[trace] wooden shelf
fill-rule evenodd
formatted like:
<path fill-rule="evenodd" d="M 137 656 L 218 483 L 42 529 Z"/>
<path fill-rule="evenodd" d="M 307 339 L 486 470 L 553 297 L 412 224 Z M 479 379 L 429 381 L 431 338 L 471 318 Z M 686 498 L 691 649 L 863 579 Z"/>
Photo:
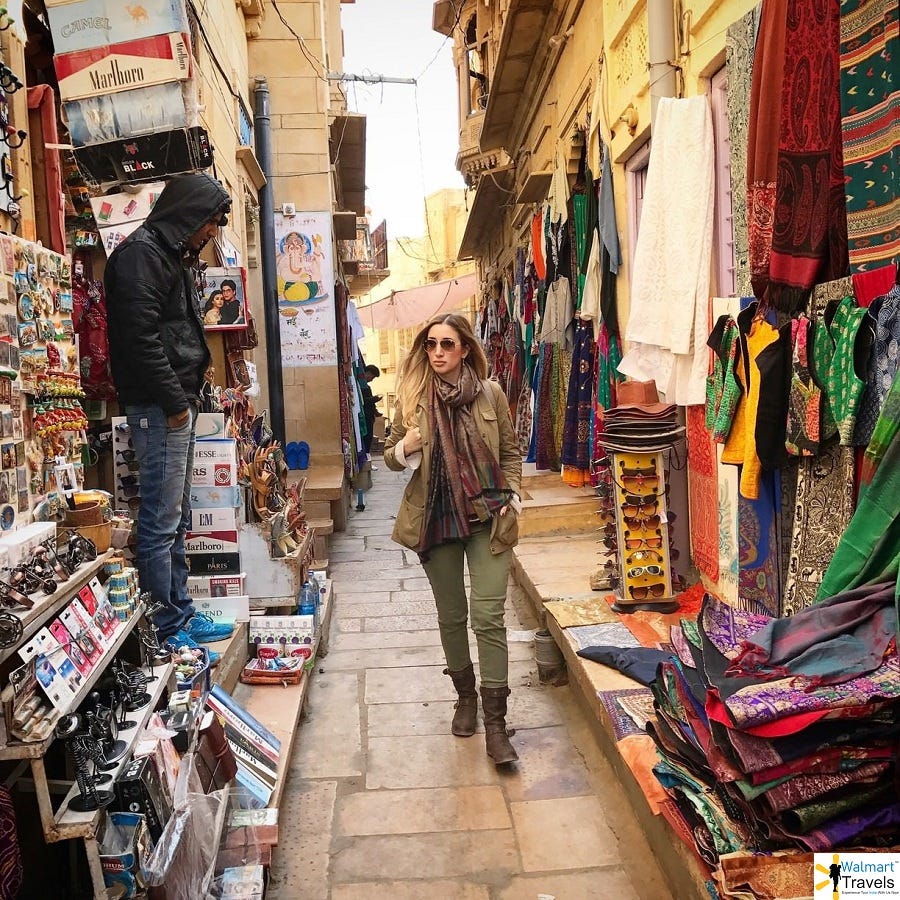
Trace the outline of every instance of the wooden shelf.
<path fill-rule="evenodd" d="M 74 711 L 88 695 L 126 639 L 131 633 L 144 612 L 144 603 L 139 603 L 131 617 L 116 630 L 114 643 L 108 647 L 87 676 L 66 712 Z M 29 742 L 8 741 L 0 746 L 0 760 L 39 758 L 44 756 L 47 750 L 56 738 L 55 731 L 41 741 Z"/>
<path fill-rule="evenodd" d="M 12 657 L 31 637 L 76 596 L 79 591 L 96 575 L 100 572 L 107 561 L 115 551 L 110 550 L 98 555 L 97 559 L 83 565 L 65 582 L 58 584 L 57 590 L 51 595 L 42 594 L 31 609 L 23 610 L 7 610 L 22 622 L 23 634 L 14 647 L 0 650 L 0 663 Z"/>
<path fill-rule="evenodd" d="M 55 816 L 55 826 L 44 835 L 49 843 L 83 837 L 93 837 L 96 833 L 103 809 L 86 812 L 78 812 L 70 809 L 68 805 L 73 798 L 80 794 L 76 782 L 72 787 Z M 100 790 L 113 790 L 116 779 L 132 759 L 132 752 L 136 741 L 156 707 L 171 678 L 175 665 L 170 663 L 166 666 L 155 667 L 154 672 L 160 680 L 152 684 L 151 699 L 144 708 L 133 713 L 139 717 L 134 727 L 120 733 L 119 737 L 127 742 L 128 748 L 125 754 L 115 768 L 108 773 L 113 776 L 112 781 L 100 786 Z"/>
<path fill-rule="evenodd" d="M 327 645 L 327 637 L 333 605 L 333 584 L 329 579 L 326 584 L 326 592 L 321 604 L 320 625 L 314 640 L 312 654 L 307 663 L 301 683 L 294 685 L 251 685 L 239 684 L 235 690 L 234 699 L 276 736 L 281 742 L 275 787 L 268 803 L 268 807 L 278 807 L 284 790 L 298 729 L 299 718 L 309 687 L 311 675 L 321 648 Z"/>

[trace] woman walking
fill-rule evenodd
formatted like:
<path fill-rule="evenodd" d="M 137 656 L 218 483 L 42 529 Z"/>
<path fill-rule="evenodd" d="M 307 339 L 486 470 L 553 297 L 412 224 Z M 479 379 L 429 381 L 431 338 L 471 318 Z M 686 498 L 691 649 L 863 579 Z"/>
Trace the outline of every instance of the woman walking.
<path fill-rule="evenodd" d="M 476 729 L 477 696 L 467 630 L 469 615 L 477 642 L 487 753 L 498 766 L 519 759 L 507 734 L 508 656 L 504 611 L 512 549 L 517 540 L 521 458 L 505 395 L 499 385 L 487 380 L 488 363 L 467 319 L 451 313 L 431 320 L 417 335 L 400 371 L 397 412 L 384 451 L 385 465 L 394 470 L 413 469 L 398 513 L 392 539 L 418 553 L 433 590 L 447 669 L 459 696 L 451 728 L 453 735 L 470 737 Z M 471 596 L 467 599 L 464 580 L 464 558 L 470 572 Z"/>

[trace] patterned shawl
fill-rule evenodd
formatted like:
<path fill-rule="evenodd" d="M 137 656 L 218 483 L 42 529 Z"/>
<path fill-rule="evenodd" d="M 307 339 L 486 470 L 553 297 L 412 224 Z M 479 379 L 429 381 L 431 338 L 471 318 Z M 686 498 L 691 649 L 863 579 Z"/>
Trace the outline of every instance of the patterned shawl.
<path fill-rule="evenodd" d="M 473 405 L 482 386 L 471 367 L 463 363 L 458 384 L 452 385 L 435 376 L 429 390 L 428 402 L 433 444 L 430 475 L 422 528 L 416 551 L 425 558 L 432 547 L 470 535 L 472 526 L 471 518 L 485 523 L 510 500 L 512 491 L 499 464 L 484 441 L 473 415 Z"/>

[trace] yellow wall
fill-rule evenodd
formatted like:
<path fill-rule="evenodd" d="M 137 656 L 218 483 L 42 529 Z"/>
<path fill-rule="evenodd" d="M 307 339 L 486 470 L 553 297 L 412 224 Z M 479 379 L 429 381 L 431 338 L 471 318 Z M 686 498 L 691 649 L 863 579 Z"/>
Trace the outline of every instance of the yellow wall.
<path fill-rule="evenodd" d="M 334 196 L 328 145 L 329 114 L 344 108 L 341 92 L 326 81 L 327 70 L 341 70 L 342 50 L 340 26 L 340 3 L 336 0 L 279 0 L 278 6 L 288 23 L 303 39 L 303 48 L 268 3 L 258 36 L 249 42 L 250 74 L 267 74 L 270 92 L 273 151 L 274 200 L 276 211 L 285 202 L 294 203 L 299 211 L 333 210 Z M 286 429 L 286 440 L 307 440 L 315 457 L 325 463 L 342 461 L 338 375 L 336 366 L 286 367 L 283 374 Z"/>
<path fill-rule="evenodd" d="M 200 107 L 200 122 L 207 130 L 215 150 L 215 168 L 209 171 L 222 182 L 232 197 L 232 211 L 224 236 L 240 250 L 241 263 L 247 270 L 248 301 L 262 342 L 255 359 L 262 390 L 255 403 L 261 410 L 269 407 L 267 377 L 264 355 L 265 342 L 262 279 L 256 237 L 257 229 L 248 219 L 247 206 L 258 204 L 258 192 L 246 167 L 238 158 L 240 142 L 240 108 L 241 102 L 252 121 L 253 103 L 249 71 L 248 44 L 246 33 L 248 21 L 232 0 L 209 0 L 205 4 L 193 5 L 203 29 L 196 29 L 193 52 L 197 61 L 194 76 Z M 208 337 L 217 370 L 217 382 L 225 385 L 224 341 L 220 334 L 210 333 Z M 206 250 L 207 261 L 213 261 L 211 248 Z"/>
<path fill-rule="evenodd" d="M 464 192 L 459 189 L 444 189 L 428 196 L 425 200 L 427 224 L 423 223 L 426 233 L 420 237 L 389 240 L 390 276 L 371 291 L 354 299 L 360 307 L 388 296 L 393 292 L 472 272 L 475 266 L 470 262 L 458 262 L 455 257 L 466 222 Z M 379 408 L 389 417 L 393 410 L 393 398 L 396 386 L 396 371 L 419 328 L 367 330 L 362 350 L 366 362 L 378 365 L 383 375 L 372 385 L 374 394 L 385 397 Z M 467 310 L 471 315 L 475 305 Z"/>

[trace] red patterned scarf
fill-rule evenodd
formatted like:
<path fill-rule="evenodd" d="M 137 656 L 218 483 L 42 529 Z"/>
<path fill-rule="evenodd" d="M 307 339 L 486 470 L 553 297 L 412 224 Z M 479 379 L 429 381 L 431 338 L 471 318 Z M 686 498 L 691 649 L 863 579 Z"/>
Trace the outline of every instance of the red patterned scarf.
<path fill-rule="evenodd" d="M 512 491 L 500 466 L 483 439 L 473 414 L 473 406 L 483 387 L 471 367 L 463 363 L 458 384 L 450 384 L 437 377 L 432 379 L 428 401 L 433 443 L 429 483 L 422 529 L 416 551 L 425 558 L 431 548 L 443 543 L 468 536 L 475 521 L 486 522 L 509 501 Z"/>

